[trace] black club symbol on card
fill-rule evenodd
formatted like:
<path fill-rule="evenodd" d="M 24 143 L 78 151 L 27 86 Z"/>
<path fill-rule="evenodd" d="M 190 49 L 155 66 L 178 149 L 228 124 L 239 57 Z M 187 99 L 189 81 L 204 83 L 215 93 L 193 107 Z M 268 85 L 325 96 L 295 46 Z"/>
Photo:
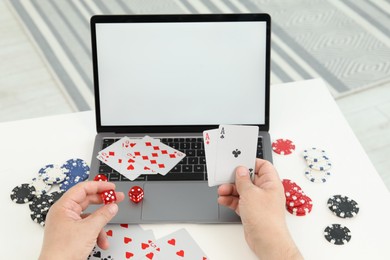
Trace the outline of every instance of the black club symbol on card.
<path fill-rule="evenodd" d="M 237 149 L 236 149 L 234 150 L 233 150 L 232 154 L 233 154 L 236 159 L 241 153 L 242 152 Z"/>

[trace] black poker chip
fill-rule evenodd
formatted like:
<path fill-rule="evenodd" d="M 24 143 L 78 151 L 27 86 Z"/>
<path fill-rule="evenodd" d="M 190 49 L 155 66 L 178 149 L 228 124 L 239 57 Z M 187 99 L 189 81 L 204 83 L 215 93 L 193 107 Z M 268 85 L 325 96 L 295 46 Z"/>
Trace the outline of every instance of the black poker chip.
<path fill-rule="evenodd" d="M 11 200 L 15 202 L 16 203 L 21 204 L 26 203 L 30 201 L 34 198 L 35 192 L 35 188 L 31 185 L 26 183 L 15 187 L 12 191 L 10 195 Z"/>
<path fill-rule="evenodd" d="M 331 226 L 327 226 L 324 231 L 324 236 L 328 242 L 329 242 L 336 245 L 343 245 L 347 243 L 351 240 L 351 231 L 346 227 L 339 224 L 332 224 Z"/>
<path fill-rule="evenodd" d="M 45 222 L 47 213 L 47 211 L 43 212 L 39 212 L 32 210 L 30 214 L 31 219 L 35 222 L 41 225 L 41 226 L 45 226 Z"/>
<path fill-rule="evenodd" d="M 334 195 L 334 196 L 328 199 L 328 208 L 337 216 L 341 218 L 351 218 L 357 215 L 359 211 L 359 207 L 358 203 L 354 200 L 349 198 L 350 197 L 339 195 Z"/>
<path fill-rule="evenodd" d="M 51 199 L 50 204 L 52 205 L 62 197 L 62 195 L 66 192 L 62 191 L 56 191 L 49 194 L 49 195 Z"/>
<path fill-rule="evenodd" d="M 38 212 L 47 212 L 49 209 L 51 205 L 52 199 L 48 194 L 43 194 L 38 196 L 37 196 L 30 202 L 29 207 L 31 211 Z"/>

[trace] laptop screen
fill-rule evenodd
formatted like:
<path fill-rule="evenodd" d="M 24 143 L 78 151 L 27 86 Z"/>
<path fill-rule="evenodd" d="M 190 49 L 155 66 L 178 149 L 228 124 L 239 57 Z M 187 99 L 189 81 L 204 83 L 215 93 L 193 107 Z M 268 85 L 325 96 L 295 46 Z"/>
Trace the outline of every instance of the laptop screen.
<path fill-rule="evenodd" d="M 138 22 L 100 22 L 95 24 L 96 57 L 98 89 L 98 97 L 101 126 L 184 126 L 234 124 L 264 125 L 266 121 L 266 93 L 269 70 L 267 63 L 267 21 L 228 21 Z"/>

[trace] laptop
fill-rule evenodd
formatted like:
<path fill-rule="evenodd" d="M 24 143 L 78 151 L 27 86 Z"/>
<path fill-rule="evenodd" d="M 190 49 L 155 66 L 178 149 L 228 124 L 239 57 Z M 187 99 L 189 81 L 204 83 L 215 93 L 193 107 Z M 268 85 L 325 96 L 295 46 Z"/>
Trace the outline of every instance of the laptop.
<path fill-rule="evenodd" d="M 116 190 L 124 192 L 126 197 L 130 188 L 135 185 L 144 188 L 144 199 L 138 204 L 132 203 L 127 197 L 119 204 L 119 212 L 110 223 L 180 223 L 184 222 L 197 223 L 233 223 L 240 222 L 239 216 L 233 211 L 217 204 L 217 187 L 208 187 L 202 135 L 203 130 L 218 128 L 219 124 L 259 125 L 259 133 L 257 157 L 272 161 L 272 151 L 269 132 L 270 72 L 270 16 L 266 14 L 202 14 L 200 15 L 98 15 L 91 18 L 92 49 L 97 132 L 92 155 L 90 181 L 98 174 L 106 174 L 110 180 L 116 184 Z M 186 157 L 166 175 L 142 175 L 132 182 L 95 158 L 98 152 L 124 136 L 132 138 L 141 138 L 146 135 L 157 138 L 162 142 L 185 153 Z M 98 206 L 90 206 L 87 211 L 92 212 Z"/>

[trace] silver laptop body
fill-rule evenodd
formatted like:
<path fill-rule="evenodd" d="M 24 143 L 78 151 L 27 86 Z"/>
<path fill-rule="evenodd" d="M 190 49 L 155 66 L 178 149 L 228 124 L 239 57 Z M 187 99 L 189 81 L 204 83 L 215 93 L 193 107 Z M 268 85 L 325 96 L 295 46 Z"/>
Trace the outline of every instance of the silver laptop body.
<path fill-rule="evenodd" d="M 91 17 L 91 30 L 97 133 L 92 156 L 90 180 L 100 173 L 106 174 L 116 185 L 116 190 L 124 192 L 127 198 L 119 204 L 119 212 L 111 223 L 158 223 L 167 222 L 216 223 L 235 223 L 241 220 L 233 210 L 217 205 L 217 187 L 208 188 L 202 137 L 203 130 L 218 128 L 218 124 L 258 125 L 260 130 L 258 156 L 272 162 L 271 144 L 269 135 L 270 63 L 270 17 L 266 14 L 207 14 L 205 15 L 121 15 L 111 16 L 99 15 Z M 154 176 L 142 175 L 134 181 L 129 181 L 96 158 L 98 152 L 123 136 L 134 138 L 141 138 L 146 135 L 160 139 L 160 141 L 186 153 L 187 162 L 182 162 L 165 176 Z M 127 196 L 129 189 L 136 184 L 144 189 L 144 200 L 137 204 L 132 203 Z M 97 206 L 90 206 L 86 212 L 94 210 Z"/>

